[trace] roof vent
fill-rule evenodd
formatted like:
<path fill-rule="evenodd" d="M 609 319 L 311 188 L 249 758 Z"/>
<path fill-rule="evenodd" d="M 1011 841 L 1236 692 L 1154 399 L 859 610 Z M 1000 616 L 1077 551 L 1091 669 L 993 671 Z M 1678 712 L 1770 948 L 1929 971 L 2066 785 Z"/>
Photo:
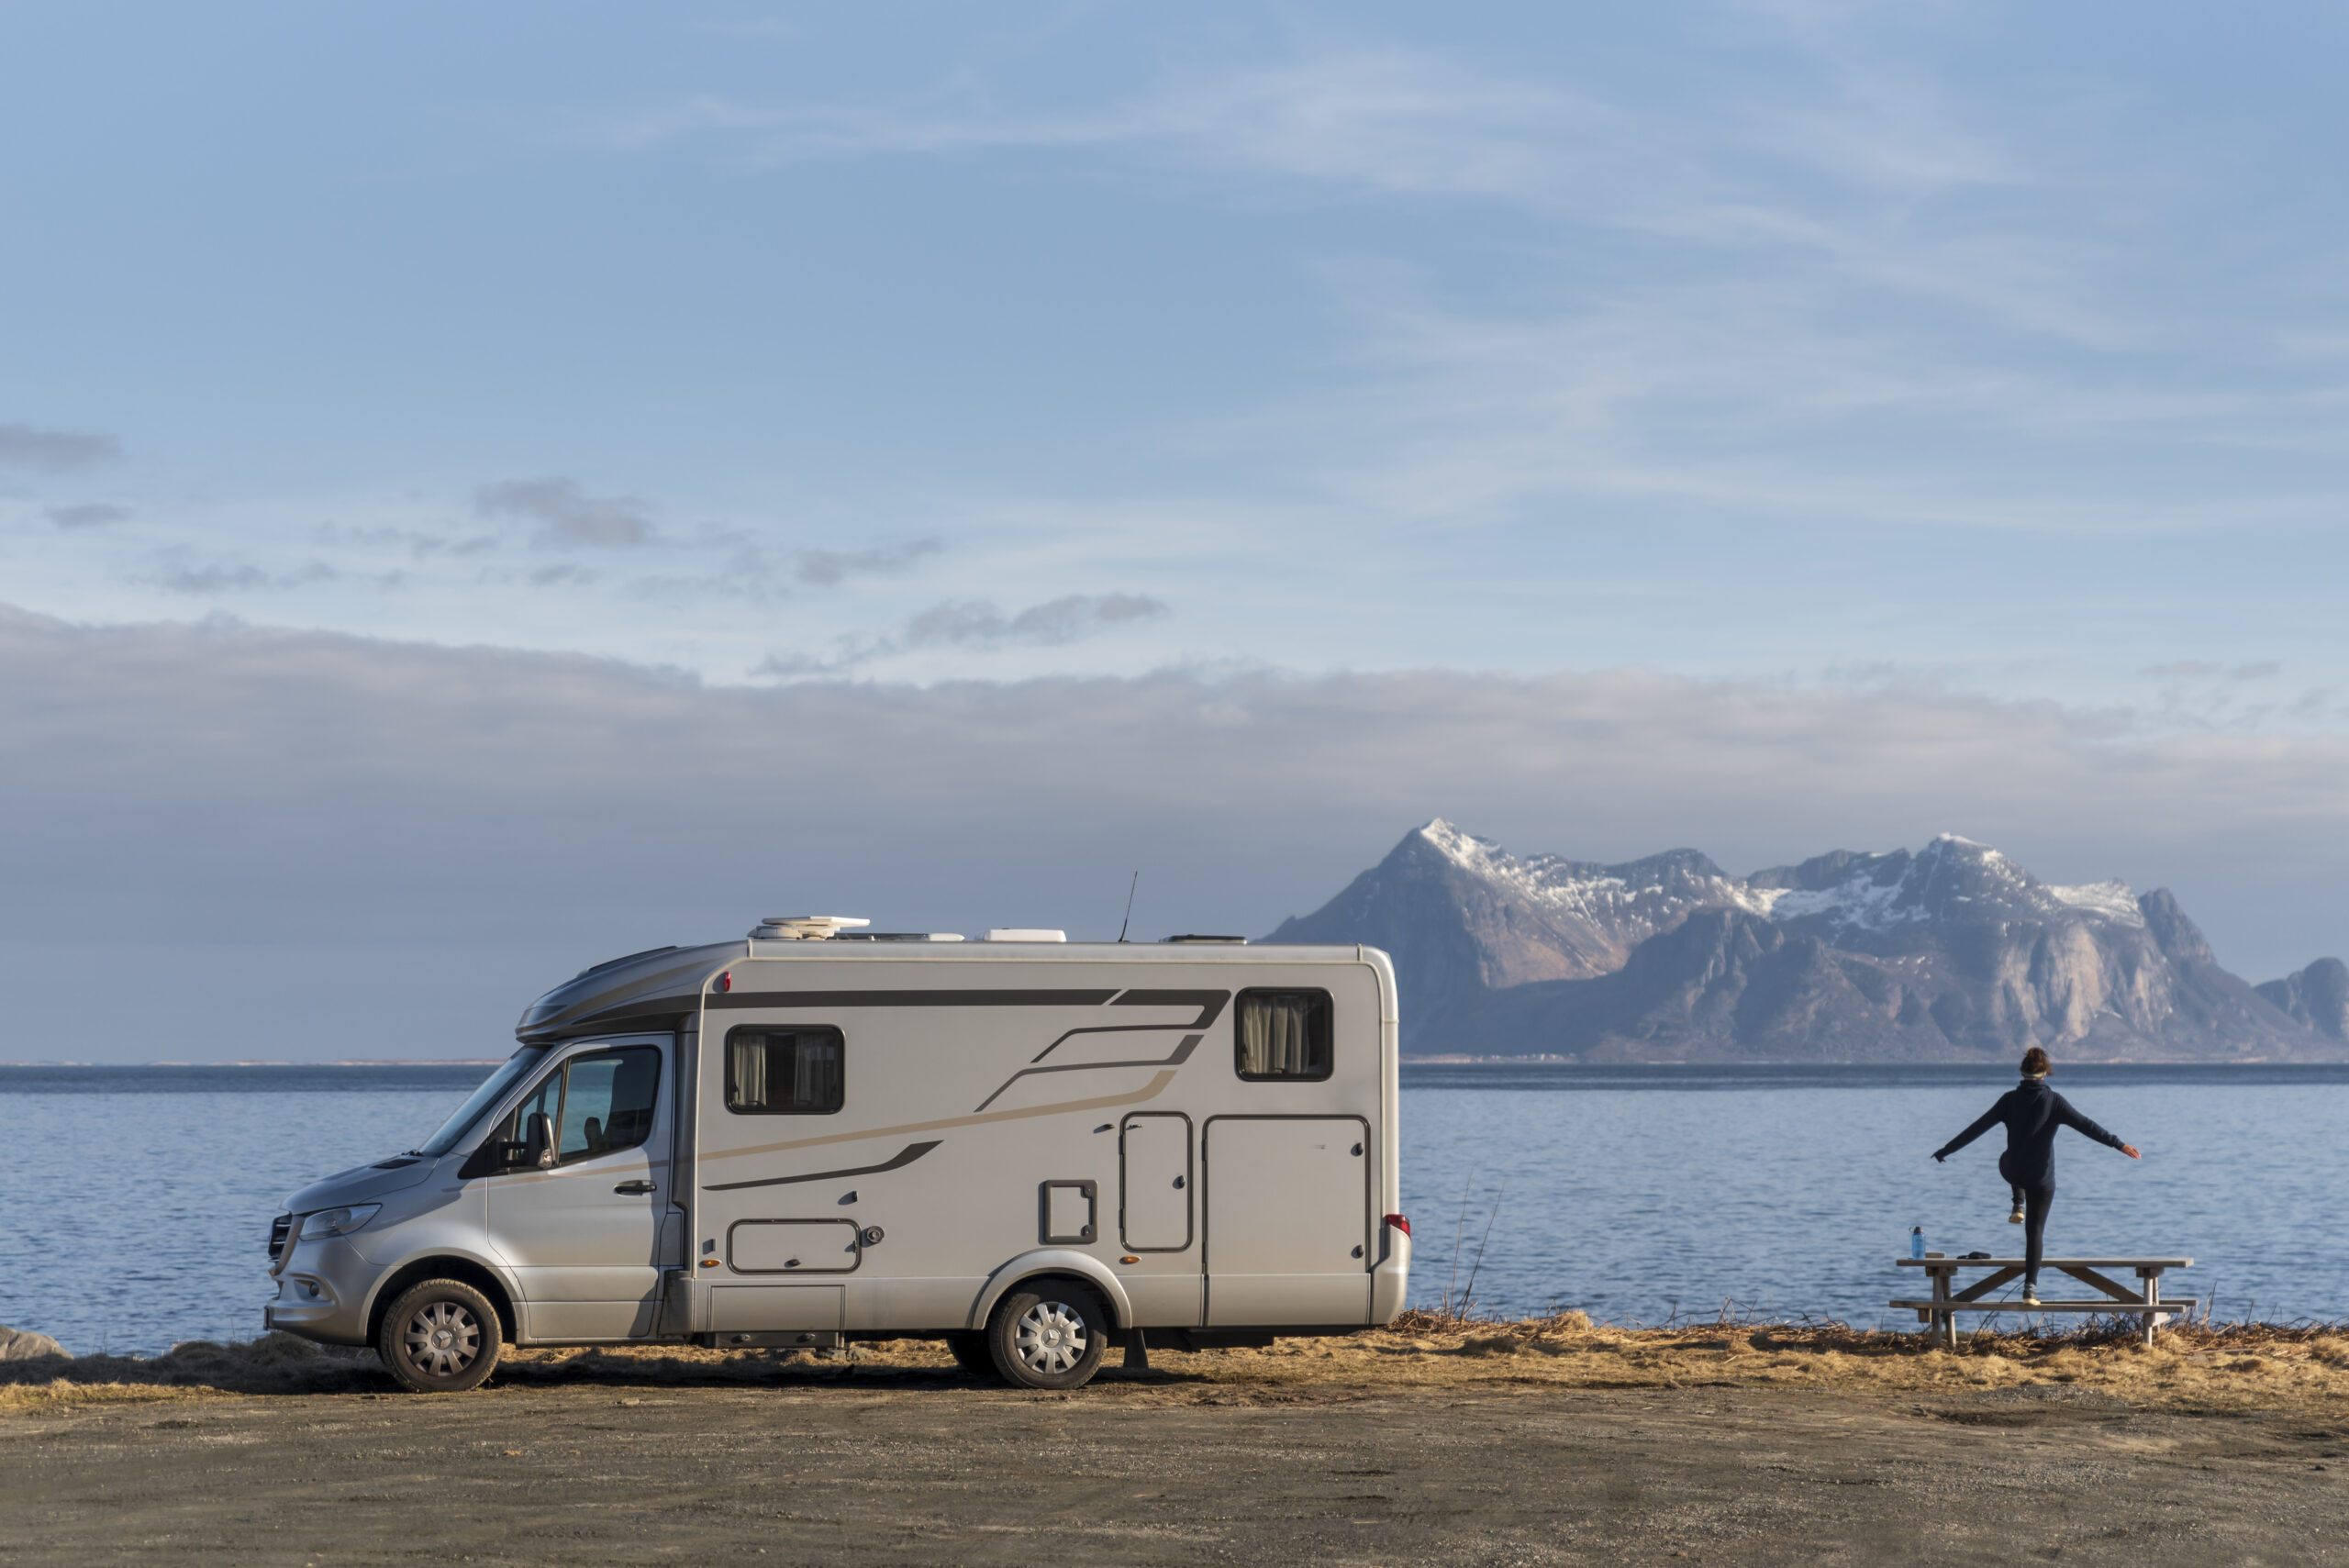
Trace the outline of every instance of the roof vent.
<path fill-rule="evenodd" d="M 832 940 L 847 941 L 896 942 L 960 942 L 965 940 L 960 933 L 929 932 L 839 932 Z"/>
<path fill-rule="evenodd" d="M 748 933 L 752 940 L 828 940 L 843 929 L 867 927 L 871 922 L 866 918 L 829 916 L 764 917 L 760 926 Z"/>
<path fill-rule="evenodd" d="M 1026 942 L 1063 943 L 1067 940 L 1064 930 L 1036 929 L 990 929 L 985 940 L 992 942 Z"/>

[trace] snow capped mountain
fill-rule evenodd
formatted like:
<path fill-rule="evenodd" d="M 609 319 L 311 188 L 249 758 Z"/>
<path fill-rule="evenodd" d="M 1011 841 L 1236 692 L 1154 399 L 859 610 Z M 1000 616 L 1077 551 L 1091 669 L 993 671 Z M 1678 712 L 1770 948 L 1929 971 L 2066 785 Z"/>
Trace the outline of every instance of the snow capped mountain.
<path fill-rule="evenodd" d="M 1916 851 L 1841 851 L 1737 878 L 1691 849 L 1611 865 L 1543 855 L 1520 858 L 1439 817 L 1407 835 L 1388 856 L 1315 914 L 1286 921 L 1268 941 L 1368 942 L 1393 955 L 1405 1006 L 1406 1049 L 1415 1053 L 1557 1054 L 1599 1060 L 1972 1060 L 2008 1057 L 2034 1043 L 2091 1059 L 2211 1060 L 2338 1055 L 2345 1040 L 2324 1023 L 2343 1008 L 2322 965 L 2256 992 L 2219 965 L 2199 930 L 2165 890 L 2138 897 L 2121 881 L 2051 886 L 1995 849 L 1947 833 Z"/>
<path fill-rule="evenodd" d="M 1692 910 L 1715 906 L 1763 907 L 1745 886 L 1696 851 L 1679 850 L 1613 866 L 1549 855 L 1521 860 L 1439 817 L 1407 835 L 1382 862 L 1361 875 L 1319 912 L 1285 922 L 1267 940 L 1278 942 L 1366 942 L 1387 950 L 1398 965 L 1398 978 L 1424 1006 L 1538 981 L 1589 978 L 1620 969 L 1636 944 L 1678 924 Z"/>
<path fill-rule="evenodd" d="M 1907 850 L 1869 855 L 1838 851 L 1794 866 L 1765 870 L 1744 880 L 1773 918 L 1832 937 L 1886 933 L 1949 919 L 2054 919 L 2072 912 L 2100 920 L 2142 929 L 2144 920 L 2126 883 L 2115 881 L 2065 887 L 2044 884 L 2001 852 L 1957 835 L 1943 833 L 1913 856 Z"/>

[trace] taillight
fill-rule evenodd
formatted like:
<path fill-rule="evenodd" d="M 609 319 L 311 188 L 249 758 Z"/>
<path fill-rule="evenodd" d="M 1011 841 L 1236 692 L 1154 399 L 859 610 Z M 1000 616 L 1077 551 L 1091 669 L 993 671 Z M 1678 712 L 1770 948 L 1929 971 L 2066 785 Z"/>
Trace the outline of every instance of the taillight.
<path fill-rule="evenodd" d="M 730 992 L 731 984 L 730 972 L 722 972 L 715 983 L 715 989 L 720 993 Z"/>
<path fill-rule="evenodd" d="M 1388 1214 L 1384 1217 L 1384 1223 L 1399 1230 L 1408 1238 L 1411 1233 L 1411 1227 L 1407 1218 L 1400 1214 Z"/>

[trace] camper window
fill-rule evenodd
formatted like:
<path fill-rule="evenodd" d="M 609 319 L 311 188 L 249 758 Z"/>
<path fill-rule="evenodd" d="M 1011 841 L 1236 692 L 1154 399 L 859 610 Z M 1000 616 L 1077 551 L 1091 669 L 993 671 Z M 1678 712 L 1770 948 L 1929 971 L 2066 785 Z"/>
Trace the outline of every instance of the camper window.
<path fill-rule="evenodd" d="M 1324 1080 L 1332 1073 L 1331 1004 L 1327 992 L 1251 990 L 1240 993 L 1235 1029 L 1237 1075 L 1245 1080 Z"/>
<path fill-rule="evenodd" d="M 726 1107 L 732 1113 L 761 1115 L 794 1114 L 828 1115 L 842 1109 L 844 1040 L 840 1029 L 821 1027 L 796 1026 L 788 1029 L 739 1028 L 728 1033 L 726 1057 Z"/>

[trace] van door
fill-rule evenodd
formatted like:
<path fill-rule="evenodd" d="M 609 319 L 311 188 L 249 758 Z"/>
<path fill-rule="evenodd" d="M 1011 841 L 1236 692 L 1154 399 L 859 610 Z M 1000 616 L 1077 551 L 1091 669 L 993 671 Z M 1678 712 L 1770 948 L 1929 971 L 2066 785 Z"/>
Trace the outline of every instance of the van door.
<path fill-rule="evenodd" d="M 1192 1242 L 1194 1181 L 1190 1118 L 1178 1113 L 1139 1113 L 1127 1116 L 1121 1125 L 1119 1148 L 1121 1184 L 1119 1215 L 1122 1245 L 1132 1252 L 1181 1251 Z"/>
<path fill-rule="evenodd" d="M 1208 1325 L 1231 1327 L 1330 1326 L 1368 1322 L 1370 1302 L 1370 1168 L 1368 1123 L 1359 1117 L 1330 1118 L 1228 1116 L 1208 1118 L 1203 1133 Z"/>
<path fill-rule="evenodd" d="M 558 1162 L 552 1170 L 518 1169 L 493 1173 L 488 1182 L 490 1235 L 518 1277 L 526 1300 L 529 1339 L 623 1340 L 652 1333 L 658 1308 L 660 1232 L 669 1207 L 669 1116 L 659 1103 L 665 1053 L 658 1044 L 633 1043 L 586 1049 L 560 1062 L 518 1106 L 499 1140 L 519 1142 L 530 1115 L 543 1110 L 555 1123 Z"/>
<path fill-rule="evenodd" d="M 1138 1324 L 1147 1328 L 1201 1326 L 1204 1275 L 1197 1221 L 1199 1184 L 1192 1118 L 1180 1113 L 1149 1112 L 1128 1115 L 1119 1125 L 1119 1173 L 1115 1235 L 1128 1256 L 1119 1274 Z"/>

